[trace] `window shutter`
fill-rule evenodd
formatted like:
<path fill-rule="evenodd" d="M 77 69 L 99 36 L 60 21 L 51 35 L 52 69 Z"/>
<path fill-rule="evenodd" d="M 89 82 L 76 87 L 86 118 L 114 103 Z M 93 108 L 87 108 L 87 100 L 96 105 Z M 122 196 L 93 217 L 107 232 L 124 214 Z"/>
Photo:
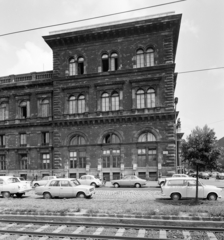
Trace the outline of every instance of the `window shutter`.
<path fill-rule="evenodd" d="M 30 117 L 30 101 L 27 101 L 27 117 Z"/>

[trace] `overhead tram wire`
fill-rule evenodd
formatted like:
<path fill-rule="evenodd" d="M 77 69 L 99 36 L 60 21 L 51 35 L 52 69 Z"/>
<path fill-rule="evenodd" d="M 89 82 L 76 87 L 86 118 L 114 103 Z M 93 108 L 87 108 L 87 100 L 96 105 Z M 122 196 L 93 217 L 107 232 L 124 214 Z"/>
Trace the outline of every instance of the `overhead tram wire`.
<path fill-rule="evenodd" d="M 217 67 L 215 68 L 210 68 L 204 69 L 192 70 L 181 72 L 177 72 L 178 74 L 182 74 L 191 73 L 205 71 L 213 70 L 224 69 L 224 67 Z"/>
<path fill-rule="evenodd" d="M 41 29 L 48 28 L 52 27 L 65 25 L 75 23 L 92 20 L 102 18 L 116 15 L 138 11 L 147 9 L 152 8 L 163 6 L 171 4 L 179 3 L 187 0 L 177 0 L 179 1 L 175 1 L 161 4 L 155 5 L 150 6 L 141 8 L 124 11 L 100 16 L 83 19 L 73 21 L 57 24 L 50 25 L 39 27 L 28 29 L 12 32 L 7 33 L 3 34 L 0 34 L 0 37 L 16 34 L 25 32 L 37 30 Z"/>

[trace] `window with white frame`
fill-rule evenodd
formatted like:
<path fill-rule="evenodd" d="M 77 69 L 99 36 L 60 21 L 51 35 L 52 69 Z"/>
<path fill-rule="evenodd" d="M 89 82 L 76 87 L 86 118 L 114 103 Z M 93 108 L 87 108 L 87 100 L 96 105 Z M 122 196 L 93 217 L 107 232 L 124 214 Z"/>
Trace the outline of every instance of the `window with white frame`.
<path fill-rule="evenodd" d="M 86 141 L 84 137 L 79 135 L 75 135 L 70 141 L 70 145 L 72 146 L 81 145 L 85 145 L 86 143 Z"/>
<path fill-rule="evenodd" d="M 50 154 L 48 153 L 43 153 L 42 156 L 42 169 L 50 169 Z"/>
<path fill-rule="evenodd" d="M 5 155 L 0 155 L 0 170 L 6 170 L 6 160 Z"/>
<path fill-rule="evenodd" d="M 20 146 L 26 146 L 27 144 L 27 137 L 26 133 L 21 133 L 20 136 Z"/>
<path fill-rule="evenodd" d="M 69 114 L 84 113 L 86 112 L 86 100 L 85 95 L 81 94 L 77 97 L 76 97 L 73 95 L 69 97 L 68 102 Z"/>
<path fill-rule="evenodd" d="M 149 90 L 148 88 L 146 95 L 147 107 L 150 108 L 154 108 L 155 106 L 155 90 L 151 88 Z"/>
<path fill-rule="evenodd" d="M 103 143 L 106 144 L 120 143 L 120 139 L 119 138 L 116 134 L 112 133 L 109 133 L 105 135 L 103 139 Z"/>
<path fill-rule="evenodd" d="M 85 107 L 86 103 L 85 100 L 85 96 L 83 95 L 79 95 L 78 99 L 77 100 L 78 113 L 84 113 L 85 111 Z"/>
<path fill-rule="evenodd" d="M 145 108 L 145 95 L 143 90 L 141 89 L 139 89 L 136 94 L 137 96 L 137 107 L 138 109 L 143 108 Z"/>
<path fill-rule="evenodd" d="M 49 145 L 50 141 L 50 133 L 48 132 L 42 132 L 42 145 Z"/>
<path fill-rule="evenodd" d="M 70 157 L 70 168 L 85 168 L 86 166 L 86 152 L 84 151 L 70 151 L 69 155 Z"/>
<path fill-rule="evenodd" d="M 111 94 L 111 96 L 109 93 L 105 92 L 101 95 L 101 110 L 104 111 L 118 111 L 120 107 L 120 102 L 119 93 L 117 91 L 113 91 Z"/>
<path fill-rule="evenodd" d="M 102 111 L 109 111 L 109 94 L 107 93 L 103 93 L 101 97 L 102 107 Z"/>
<path fill-rule="evenodd" d="M 70 96 L 68 101 L 69 105 L 69 114 L 73 114 L 77 112 L 77 111 L 76 108 L 77 110 L 76 105 L 76 100 L 75 96 Z"/>
<path fill-rule="evenodd" d="M 28 159 L 27 154 L 21 154 L 20 157 L 20 163 L 19 161 L 20 168 L 21 170 L 25 170 L 28 169 Z"/>
<path fill-rule="evenodd" d="M 43 99 L 41 102 L 41 115 L 42 117 L 46 117 L 50 116 L 50 103 L 48 99 Z"/>
<path fill-rule="evenodd" d="M 118 69 L 118 54 L 116 53 L 112 53 L 111 56 L 110 60 L 111 64 L 110 68 L 112 68 L 109 70 L 114 71 Z"/>
<path fill-rule="evenodd" d="M 119 110 L 119 94 L 117 92 L 113 92 L 111 96 L 111 109 L 112 111 L 116 111 Z"/>
<path fill-rule="evenodd" d="M 137 52 L 136 60 L 137 62 L 137 68 L 144 67 L 144 51 L 142 49 L 138 49 Z"/>
<path fill-rule="evenodd" d="M 146 66 L 154 66 L 154 49 L 150 48 L 148 48 L 146 52 Z"/>
<path fill-rule="evenodd" d="M 71 76 L 76 75 L 76 68 L 75 59 L 74 58 L 70 58 L 69 63 L 69 75 Z"/>
<path fill-rule="evenodd" d="M 155 137 L 152 133 L 148 132 L 144 132 L 146 133 L 141 134 L 138 139 L 138 142 L 147 142 L 156 141 L 156 138 Z"/>
<path fill-rule="evenodd" d="M 146 149 L 138 149 L 138 161 L 137 159 L 138 163 L 138 167 L 146 167 Z"/>
<path fill-rule="evenodd" d="M 0 106 L 0 121 L 3 120 L 9 119 L 8 118 L 8 103 L 1 103 Z"/>

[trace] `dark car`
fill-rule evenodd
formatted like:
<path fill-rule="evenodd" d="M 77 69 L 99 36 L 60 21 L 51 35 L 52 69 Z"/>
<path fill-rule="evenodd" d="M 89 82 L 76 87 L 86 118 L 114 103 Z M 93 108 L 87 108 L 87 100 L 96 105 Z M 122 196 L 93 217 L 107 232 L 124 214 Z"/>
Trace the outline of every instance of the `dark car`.
<path fill-rule="evenodd" d="M 196 177 L 197 175 L 197 173 L 196 172 L 192 172 L 188 174 L 190 177 Z"/>
<path fill-rule="evenodd" d="M 217 173 L 216 178 L 216 179 L 220 179 L 220 180 L 224 179 L 224 173 Z"/>
<path fill-rule="evenodd" d="M 205 172 L 200 172 L 199 174 L 199 178 L 205 179 L 209 179 L 209 173 Z"/>

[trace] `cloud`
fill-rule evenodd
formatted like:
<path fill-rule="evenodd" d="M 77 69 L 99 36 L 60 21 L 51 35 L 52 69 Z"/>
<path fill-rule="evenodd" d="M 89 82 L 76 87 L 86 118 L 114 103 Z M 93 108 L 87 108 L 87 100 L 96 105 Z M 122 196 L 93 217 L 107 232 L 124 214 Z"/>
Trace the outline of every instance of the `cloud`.
<path fill-rule="evenodd" d="M 199 30 L 197 25 L 191 20 L 187 20 L 183 21 L 181 25 L 181 30 L 179 31 L 182 31 L 184 33 L 190 33 L 194 35 L 194 36 L 198 38 L 199 37 L 198 34 Z"/>
<path fill-rule="evenodd" d="M 5 40 L 1 38 L 0 39 L 0 50 L 3 51 L 8 52 L 10 49 L 10 44 Z"/>
<path fill-rule="evenodd" d="M 32 72 L 44 71 L 48 70 L 52 70 L 52 65 L 53 61 L 52 58 L 52 54 L 43 50 L 39 47 L 33 43 L 29 42 L 25 42 L 25 48 L 16 51 L 16 54 L 17 58 L 16 63 L 13 67 L 8 70 L 8 74 L 16 74 Z"/>

